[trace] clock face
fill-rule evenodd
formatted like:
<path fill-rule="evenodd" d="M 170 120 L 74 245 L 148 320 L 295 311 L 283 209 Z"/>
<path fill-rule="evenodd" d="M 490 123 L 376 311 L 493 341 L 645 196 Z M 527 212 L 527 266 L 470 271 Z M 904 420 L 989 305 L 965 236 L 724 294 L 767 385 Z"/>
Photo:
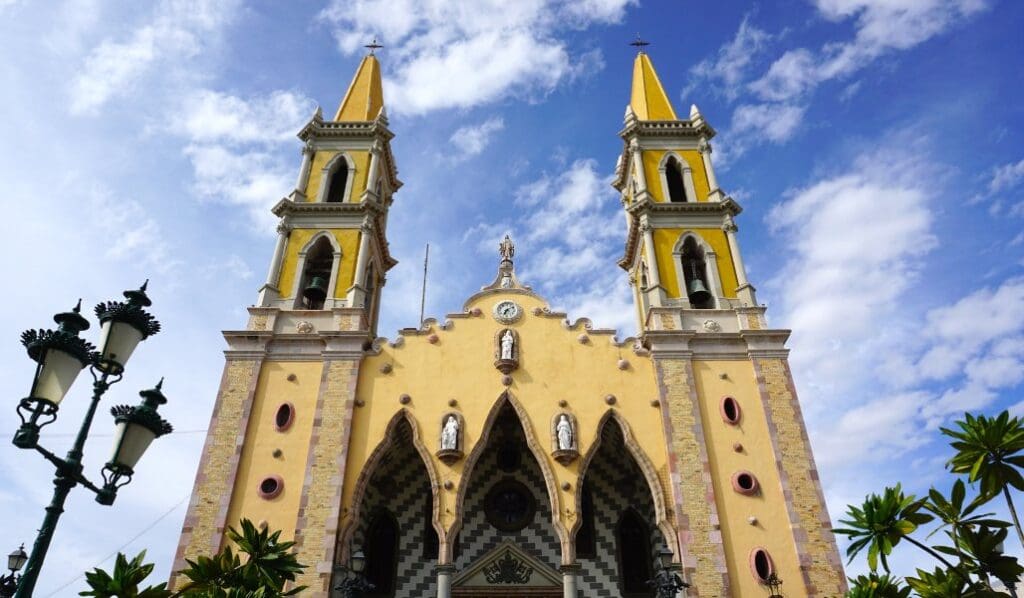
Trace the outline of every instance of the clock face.
<path fill-rule="evenodd" d="M 496 319 L 504 323 L 510 323 L 515 321 L 521 316 L 521 308 L 515 302 L 508 300 L 499 302 L 495 306 L 493 312 Z"/>

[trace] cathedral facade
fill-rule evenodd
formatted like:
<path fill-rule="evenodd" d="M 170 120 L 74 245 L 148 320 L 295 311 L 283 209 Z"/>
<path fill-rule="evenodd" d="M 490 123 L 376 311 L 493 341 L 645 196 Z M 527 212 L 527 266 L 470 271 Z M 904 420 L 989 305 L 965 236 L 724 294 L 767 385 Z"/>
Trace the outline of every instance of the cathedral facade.
<path fill-rule="evenodd" d="M 678 596 L 769 596 L 770 581 L 783 580 L 784 596 L 841 596 L 847 587 L 787 361 L 787 331 L 769 328 L 743 268 L 734 219 L 742 209 L 717 184 L 711 160 L 713 130 L 694 105 L 686 119 L 678 117 L 645 52 L 636 57 L 614 183 L 626 214 L 623 267 L 633 290 L 640 335 L 622 340 L 584 318 L 555 311 L 515 274 L 515 245 L 507 237 L 497 247 L 495 277 L 457 311 L 387 339 L 376 335 L 380 298 L 386 274 L 396 263 L 388 251 L 387 219 L 401 182 L 391 148 L 378 59 L 366 55 L 332 120 L 318 111 L 298 135 L 305 145 L 296 189 L 272 209 L 281 222 L 269 272 L 244 330 L 226 331 L 226 363 L 173 568 L 222 548 L 227 528 L 245 517 L 294 541 L 299 561 L 308 566 L 298 580 L 310 597 L 340 596 L 359 556 L 365 560 L 366 597 L 655 596 L 649 581 L 670 569 L 688 585 Z"/>

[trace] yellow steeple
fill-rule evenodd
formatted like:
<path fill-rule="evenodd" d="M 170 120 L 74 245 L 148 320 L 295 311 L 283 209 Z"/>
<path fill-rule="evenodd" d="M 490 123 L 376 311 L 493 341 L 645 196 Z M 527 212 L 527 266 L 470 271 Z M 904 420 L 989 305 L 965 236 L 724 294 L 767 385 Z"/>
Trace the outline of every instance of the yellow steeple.
<path fill-rule="evenodd" d="M 643 52 L 639 52 L 635 60 L 634 65 L 630 106 L 637 119 L 642 120 L 678 120 L 675 112 L 647 54 Z"/>
<path fill-rule="evenodd" d="M 370 121 L 375 119 L 383 106 L 383 95 L 380 69 L 380 65 L 373 53 L 369 53 L 362 61 L 339 107 L 334 120 L 339 121 Z"/>

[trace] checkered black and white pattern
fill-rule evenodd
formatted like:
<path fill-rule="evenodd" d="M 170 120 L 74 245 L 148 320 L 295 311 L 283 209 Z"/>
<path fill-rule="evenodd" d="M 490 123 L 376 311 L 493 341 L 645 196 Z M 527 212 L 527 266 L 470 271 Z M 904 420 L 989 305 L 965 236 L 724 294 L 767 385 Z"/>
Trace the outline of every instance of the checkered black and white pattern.
<path fill-rule="evenodd" d="M 651 555 L 652 563 L 665 544 L 662 534 L 656 526 L 653 502 L 648 485 L 640 470 L 624 445 L 621 432 L 615 424 L 605 425 L 600 446 L 584 475 L 593 496 L 596 549 L 595 558 L 577 558 L 581 569 L 576 582 L 581 596 L 594 597 L 611 597 L 620 595 L 615 531 L 619 519 L 628 508 L 633 508 L 641 515 L 651 533 Z"/>
<path fill-rule="evenodd" d="M 499 417 L 488 444 L 472 472 L 464 504 L 464 522 L 459 537 L 459 551 L 454 561 L 458 572 L 471 567 L 478 559 L 503 541 L 510 540 L 556 571 L 561 561 L 560 544 L 552 523 L 548 496 L 542 473 L 526 444 L 519 422 L 513 417 Z M 577 583 L 581 597 L 612 597 L 620 595 L 615 528 L 620 518 L 628 508 L 636 509 L 651 530 L 651 559 L 665 544 L 655 522 L 653 502 L 645 478 L 624 445 L 620 431 L 616 425 L 607 425 L 603 432 L 601 445 L 585 473 L 593 497 L 596 555 L 592 558 L 578 558 L 580 569 Z M 409 438 L 401 438 L 382 460 L 367 487 L 360 513 L 361 520 L 354 536 L 353 546 L 363 546 L 370 520 L 378 509 L 386 509 L 397 519 L 400 537 L 395 598 L 418 598 L 435 595 L 436 591 L 435 556 L 425 557 L 423 547 L 424 529 L 429 523 L 425 502 L 430 493 L 429 477 Z M 532 491 L 537 508 L 532 522 L 519 532 L 504 532 L 493 527 L 487 520 L 484 507 L 485 496 L 494 484 L 506 478 L 516 479 Z M 498 448 L 510 442 L 520 447 L 521 459 L 517 471 L 505 472 L 498 467 Z"/>
<path fill-rule="evenodd" d="M 419 598 L 436 594 L 436 578 L 434 572 L 435 558 L 423 558 L 423 538 L 424 526 L 430 526 L 429 520 L 425 520 L 425 497 L 431 496 L 429 477 L 420 457 L 407 436 L 408 430 L 402 430 L 400 437 L 383 458 L 368 484 L 360 511 L 360 522 L 353 538 L 353 547 L 365 546 L 367 529 L 374 514 L 380 509 L 386 509 L 397 521 L 399 532 L 398 560 L 394 598 Z"/>

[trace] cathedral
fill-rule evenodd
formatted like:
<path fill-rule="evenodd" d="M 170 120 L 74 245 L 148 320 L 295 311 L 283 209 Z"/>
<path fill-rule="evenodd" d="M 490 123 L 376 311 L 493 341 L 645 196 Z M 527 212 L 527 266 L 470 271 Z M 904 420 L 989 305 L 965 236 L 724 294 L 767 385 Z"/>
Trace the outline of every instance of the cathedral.
<path fill-rule="evenodd" d="M 226 530 L 244 517 L 293 541 L 299 561 L 308 566 L 297 580 L 308 597 L 360 596 L 401 598 L 735 596 L 835 597 L 844 594 L 846 582 L 788 363 L 787 330 L 770 328 L 745 272 L 734 223 L 742 208 L 717 183 L 712 163 L 713 129 L 695 106 L 680 119 L 645 52 L 635 58 L 614 181 L 625 213 L 621 266 L 632 288 L 640 336 L 623 340 L 579 314 L 557 312 L 516 273 L 513 239 L 495 240 L 494 277 L 453 312 L 388 337 L 378 336 L 377 323 L 386 274 L 397 262 L 389 252 L 387 221 L 400 187 L 377 56 L 365 55 L 332 119 L 318 110 L 298 134 L 304 145 L 296 188 L 272 208 L 280 223 L 269 271 L 244 329 L 224 331 L 226 362 L 172 571 L 223 547 Z"/>

